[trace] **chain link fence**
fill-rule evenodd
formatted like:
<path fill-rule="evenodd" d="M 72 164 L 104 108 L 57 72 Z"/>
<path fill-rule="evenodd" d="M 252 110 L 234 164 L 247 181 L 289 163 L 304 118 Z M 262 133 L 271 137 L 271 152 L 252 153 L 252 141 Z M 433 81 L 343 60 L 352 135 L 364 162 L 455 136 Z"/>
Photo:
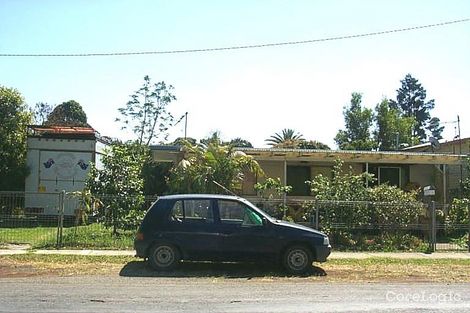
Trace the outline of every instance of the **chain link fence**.
<path fill-rule="evenodd" d="M 470 251 L 470 237 L 469 204 L 464 202 L 463 207 L 445 206 L 432 202 L 427 204 L 419 202 L 409 203 L 386 203 L 382 202 L 303 200 L 266 199 L 254 198 L 248 199 L 262 209 L 278 219 L 286 219 L 327 233 L 335 249 L 363 251 L 380 251 L 405 250 L 434 252 L 440 250 L 455 251 Z M 459 209 L 460 212 L 459 218 L 451 218 Z"/>
<path fill-rule="evenodd" d="M 450 250 L 469 250 L 470 221 L 468 217 L 469 203 L 463 202 L 458 205 L 446 206 L 434 203 L 426 204 L 420 202 L 410 203 L 391 203 L 273 199 L 249 198 L 251 202 L 274 217 L 291 221 L 326 232 L 329 236 L 335 249 L 363 251 L 385 251 L 400 250 L 427 251 Z M 145 212 L 158 197 L 121 196 L 103 195 L 88 198 L 81 193 L 50 193 L 0 192 L 0 246 L 17 245 L 25 245 L 34 248 L 43 248 L 54 247 L 102 249 L 132 249 L 134 234 Z M 126 213 L 129 205 L 134 206 L 131 214 Z"/>
<path fill-rule="evenodd" d="M 141 219 L 149 207 L 158 198 L 154 196 L 146 196 L 132 202 L 139 205 L 132 210 L 139 213 L 132 216 L 120 217 L 119 207 L 108 205 L 114 203 L 124 203 L 139 196 L 119 196 L 103 195 L 85 199 L 81 193 L 39 193 L 17 192 L 0 192 L 0 247 L 17 245 L 34 248 L 62 248 L 128 249 L 132 247 L 134 236 Z M 128 224 L 122 222 L 127 217 Z"/>

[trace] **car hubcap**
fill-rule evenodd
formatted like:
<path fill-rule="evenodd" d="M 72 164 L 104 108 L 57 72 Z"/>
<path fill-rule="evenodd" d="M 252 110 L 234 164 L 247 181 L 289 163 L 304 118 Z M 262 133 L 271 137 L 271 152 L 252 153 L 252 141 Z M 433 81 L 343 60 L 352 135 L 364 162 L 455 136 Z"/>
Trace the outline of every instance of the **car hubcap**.
<path fill-rule="evenodd" d="M 166 246 L 159 246 L 155 251 L 155 258 L 156 262 L 159 266 L 164 267 L 169 266 L 174 260 L 174 255 L 173 251 L 170 247 Z"/>
<path fill-rule="evenodd" d="M 288 261 L 290 266 L 295 269 L 300 269 L 304 268 L 307 264 L 308 256 L 306 252 L 301 250 L 294 250 L 289 253 L 288 257 Z"/>

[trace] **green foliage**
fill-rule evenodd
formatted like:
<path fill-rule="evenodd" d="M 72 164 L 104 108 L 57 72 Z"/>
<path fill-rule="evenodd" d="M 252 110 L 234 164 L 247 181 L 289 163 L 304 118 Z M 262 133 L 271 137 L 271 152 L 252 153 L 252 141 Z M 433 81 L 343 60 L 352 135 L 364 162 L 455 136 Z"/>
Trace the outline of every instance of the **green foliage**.
<path fill-rule="evenodd" d="M 69 100 L 71 101 L 64 102 L 54 108 L 51 113 L 47 117 L 47 121 L 43 124 L 53 126 L 74 126 L 89 127 L 86 114 L 80 104 L 73 100 Z"/>
<path fill-rule="evenodd" d="M 292 129 L 283 129 L 281 133 L 276 133 L 265 140 L 268 144 L 269 145 L 276 148 L 297 148 L 302 141 L 304 141 L 303 136 L 303 135 L 296 131 Z"/>
<path fill-rule="evenodd" d="M 254 185 L 254 189 L 258 192 L 259 192 L 262 198 L 278 198 L 285 194 L 287 194 L 292 191 L 292 187 L 288 185 L 283 185 L 281 182 L 280 178 L 276 178 L 276 179 L 269 177 L 268 177 L 261 183 L 257 183 Z"/>
<path fill-rule="evenodd" d="M 26 151 L 27 125 L 31 123 L 32 117 L 25 104 L 22 95 L 15 89 L 0 86 L 0 190 L 9 190 L 7 191 L 23 190 L 25 178 L 28 172 L 26 164 Z"/>
<path fill-rule="evenodd" d="M 465 177 L 467 178 L 462 179 L 461 183 L 462 185 L 463 197 L 469 199 L 470 199 L 470 177 Z M 467 171 L 467 173 L 470 173 L 470 157 L 467 157 L 465 160 L 465 165 L 464 165 Z"/>
<path fill-rule="evenodd" d="M 235 138 L 229 141 L 228 144 L 234 147 L 238 147 L 253 148 L 253 145 L 248 141 L 244 139 L 237 137 L 239 138 Z"/>
<path fill-rule="evenodd" d="M 220 193 L 221 189 L 213 182 L 215 181 L 233 192 L 240 192 L 243 179 L 246 172 L 251 172 L 261 176 L 262 171 L 258 163 L 251 157 L 239 151 L 235 151 L 233 147 L 228 145 L 223 145 L 218 138 L 212 138 L 212 140 L 208 140 L 205 145 L 193 145 L 187 142 L 183 148 L 185 154 L 184 159 L 171 170 L 168 182 L 171 193 Z"/>
<path fill-rule="evenodd" d="M 436 117 L 432 117 L 429 121 L 427 127 L 425 128 L 429 131 L 430 135 L 431 136 L 438 140 L 443 138 L 442 135 L 442 133 L 445 127 L 444 126 L 440 126 L 440 119 Z"/>
<path fill-rule="evenodd" d="M 102 159 L 103 169 L 97 169 L 94 165 L 90 172 L 90 176 L 87 182 L 87 188 L 102 202 L 103 206 L 100 212 L 100 217 L 106 226 L 113 226 L 113 233 L 117 233 L 119 229 L 135 229 L 139 224 L 145 213 L 146 208 L 143 207 L 144 199 L 143 191 L 144 183 L 142 176 L 142 170 L 143 164 L 147 161 L 149 156 L 147 148 L 135 143 L 113 143 L 106 152 Z"/>
<path fill-rule="evenodd" d="M 399 110 L 391 106 L 390 105 L 388 100 L 384 99 L 375 108 L 376 115 L 375 113 L 376 129 L 374 135 L 376 141 L 377 141 L 379 150 L 384 151 L 399 150 L 402 145 L 411 146 L 418 143 L 418 139 L 412 136 L 412 132 L 415 122 L 413 117 L 402 116 Z"/>
<path fill-rule="evenodd" d="M 335 142 L 341 150 L 371 150 L 375 148 L 376 144 L 371 137 L 370 128 L 372 127 L 373 119 L 373 112 L 371 109 L 363 108 L 361 104 L 362 100 L 362 94 L 355 92 L 352 95 L 350 106 L 344 108 L 343 112 L 345 123 L 345 130 L 340 130 L 335 137 Z"/>
<path fill-rule="evenodd" d="M 148 160 L 144 165 L 142 171 L 142 176 L 144 180 L 144 195 L 161 195 L 169 193 L 169 188 L 167 184 L 167 180 L 173 163 L 167 162 L 157 162 Z"/>
<path fill-rule="evenodd" d="M 34 118 L 34 123 L 38 125 L 42 125 L 46 122 L 49 115 L 53 110 L 53 107 L 47 103 L 39 102 L 38 104 L 37 102 L 33 110 Z"/>
<path fill-rule="evenodd" d="M 167 106 L 177 98 L 172 94 L 173 86 L 168 85 L 163 81 L 153 84 L 149 76 L 145 76 L 143 86 L 132 95 L 125 107 L 118 109 L 122 117 L 115 120 L 123 123 L 122 129 L 131 129 L 137 137 L 138 143 L 148 145 L 155 140 L 160 139 L 166 140 L 168 136 L 168 130 L 173 124 L 174 118 L 167 110 Z"/>
<path fill-rule="evenodd" d="M 76 209 L 76 213 L 75 220 L 76 225 L 83 224 L 87 224 L 89 215 L 96 213 L 94 210 L 102 206 L 102 202 L 93 195 L 89 189 L 83 189 L 85 190 L 70 192 L 66 195 L 78 199 L 78 204 Z"/>
<path fill-rule="evenodd" d="M 446 217 L 446 222 L 450 224 L 451 225 L 457 225 L 468 224 L 469 222 L 469 215 L 470 199 L 464 198 L 462 199 L 454 199 L 448 213 Z"/>
<path fill-rule="evenodd" d="M 367 195 L 366 180 L 373 181 L 373 175 L 366 173 L 362 173 L 358 175 L 354 174 L 351 166 L 346 174 L 343 170 L 344 162 L 338 158 L 335 162 L 332 172 L 332 178 L 327 177 L 320 174 L 315 177 L 312 181 L 306 181 L 310 186 L 312 192 L 318 200 L 354 201 L 366 201 Z"/>
<path fill-rule="evenodd" d="M 319 218 L 323 230 L 329 234 L 335 243 L 335 247 L 358 249 L 398 249 L 405 247 L 421 247 L 421 241 L 400 231 L 397 226 L 404 226 L 417 223 L 419 218 L 425 213 L 425 208 L 417 199 L 418 191 L 406 192 L 394 186 L 382 185 L 374 187 L 367 187 L 366 180 L 373 181 L 372 175 L 365 173 L 355 175 L 350 167 L 348 172 L 344 172 L 342 160 L 336 160 L 331 179 L 321 175 L 316 176 L 312 181 L 308 182 L 315 197 L 316 201 L 308 203 L 304 206 L 308 214 L 313 214 L 314 210 L 319 210 Z M 373 232 L 369 233 L 363 229 L 369 229 L 372 224 L 374 229 L 380 225 L 388 226 L 378 234 Z M 405 238 L 410 245 L 404 243 Z"/>
<path fill-rule="evenodd" d="M 401 80 L 401 86 L 397 91 L 397 96 L 396 100 L 390 100 L 391 105 L 396 109 L 400 110 L 403 116 L 410 117 L 416 121 L 412 133 L 413 137 L 417 137 L 420 142 L 425 142 L 427 137 L 426 132 L 426 127 L 431 118 L 430 111 L 434 108 L 435 104 L 433 99 L 426 102 L 426 91 L 418 81 L 418 80 L 412 77 L 411 74 L 407 74 L 403 80 Z M 443 128 L 440 128 L 439 123 L 435 127 L 436 121 L 435 119 L 430 131 L 434 133 L 434 137 L 439 138 Z"/>
<path fill-rule="evenodd" d="M 378 224 L 391 225 L 406 225 L 418 222 L 418 218 L 425 215 L 426 209 L 421 202 L 417 201 L 418 191 L 405 192 L 397 187 L 384 184 L 368 189 L 367 201 L 372 202 L 371 215 L 371 222 Z"/>
<path fill-rule="evenodd" d="M 324 150 L 331 150 L 329 146 L 321 142 L 314 140 L 304 140 L 306 141 L 301 141 L 298 146 L 299 149 L 305 149 Z"/>

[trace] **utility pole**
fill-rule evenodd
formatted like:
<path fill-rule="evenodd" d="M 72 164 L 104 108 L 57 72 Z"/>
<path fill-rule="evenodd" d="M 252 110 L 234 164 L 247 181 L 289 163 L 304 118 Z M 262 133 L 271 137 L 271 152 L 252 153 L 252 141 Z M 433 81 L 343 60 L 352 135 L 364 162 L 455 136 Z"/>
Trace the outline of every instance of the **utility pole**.
<path fill-rule="evenodd" d="M 184 135 L 184 139 L 187 139 L 187 122 L 188 112 L 186 112 L 185 115 L 185 122 Z"/>
<path fill-rule="evenodd" d="M 463 167 L 461 158 L 462 152 L 462 142 L 460 126 L 460 118 L 458 114 L 457 116 L 457 123 L 459 142 L 459 150 L 460 168 L 460 188 L 459 192 L 460 194 L 460 198 L 462 197 L 463 189 L 462 181 L 463 179 Z"/>

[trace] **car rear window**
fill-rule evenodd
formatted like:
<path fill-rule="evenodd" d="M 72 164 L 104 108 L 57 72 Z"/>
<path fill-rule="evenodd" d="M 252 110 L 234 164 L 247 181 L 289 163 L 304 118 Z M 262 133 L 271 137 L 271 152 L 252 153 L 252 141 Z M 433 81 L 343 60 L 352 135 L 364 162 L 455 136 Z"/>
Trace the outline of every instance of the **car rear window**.
<path fill-rule="evenodd" d="M 179 200 L 175 202 L 171 211 L 169 218 L 172 221 L 178 222 L 193 223 L 213 223 L 214 219 L 213 218 L 212 209 L 210 200 L 200 199 L 190 199 L 186 200 Z"/>

